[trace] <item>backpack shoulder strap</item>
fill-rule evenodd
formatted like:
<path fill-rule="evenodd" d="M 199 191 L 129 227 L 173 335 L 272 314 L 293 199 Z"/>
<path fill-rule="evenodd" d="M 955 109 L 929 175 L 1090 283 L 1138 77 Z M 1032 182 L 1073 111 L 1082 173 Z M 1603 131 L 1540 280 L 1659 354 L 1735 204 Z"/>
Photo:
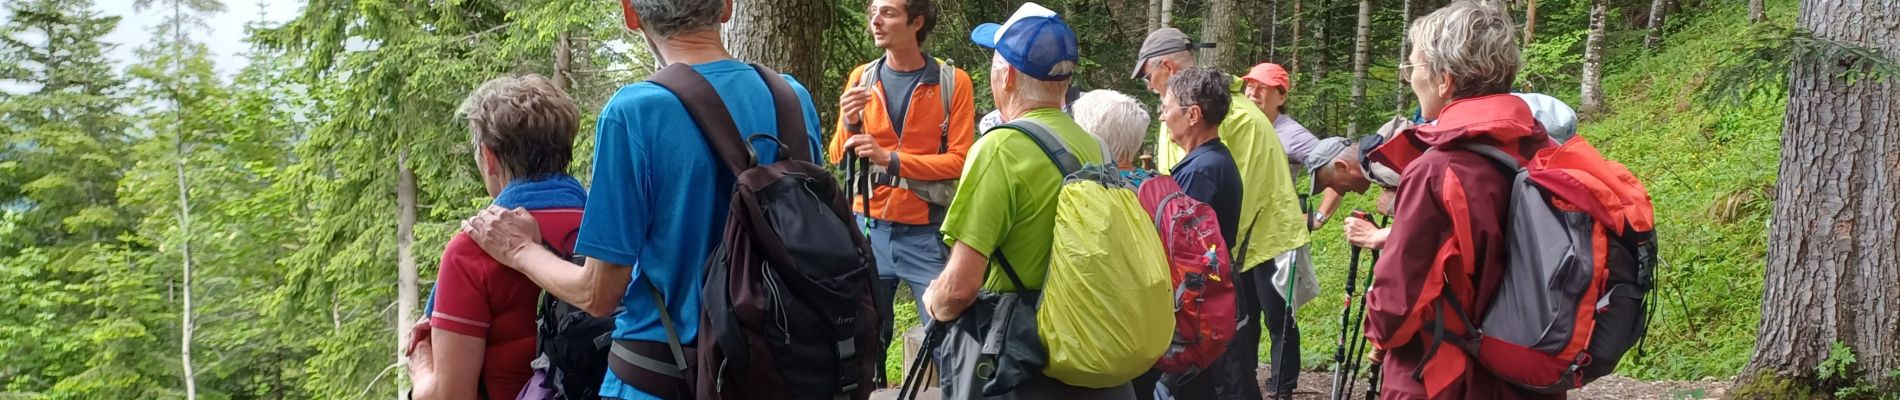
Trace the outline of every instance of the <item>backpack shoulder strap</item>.
<path fill-rule="evenodd" d="M 1521 167 L 1515 157 L 1512 156 L 1493 146 L 1481 144 L 1453 143 L 1447 146 L 1453 149 L 1461 149 L 1475 153 L 1485 157 L 1503 169 L 1509 174 L 1517 172 Z"/>
<path fill-rule="evenodd" d="M 957 86 L 956 75 L 956 69 L 948 63 L 940 59 L 935 59 L 939 69 L 939 88 L 941 103 L 943 107 L 943 118 L 940 124 L 940 145 L 939 154 L 947 153 L 948 139 L 948 124 L 953 117 L 952 112 L 954 101 L 955 90 Z"/>
<path fill-rule="evenodd" d="M 1056 166 L 1061 174 L 1065 177 L 1081 169 L 1082 165 L 1076 155 L 1068 148 L 1067 144 L 1049 130 L 1047 126 L 1033 120 L 1021 118 L 999 126 L 996 128 L 1010 128 L 1024 132 L 1035 141 L 1045 154 Z"/>
<path fill-rule="evenodd" d="M 882 67 L 884 59 L 880 57 L 867 64 L 860 74 L 860 78 L 857 87 L 862 88 L 866 88 L 870 87 L 878 82 L 879 76 L 878 72 Z"/>
<path fill-rule="evenodd" d="M 647 80 L 668 90 L 676 96 L 700 129 L 702 136 L 732 174 L 737 174 L 758 164 L 756 154 L 740 138 L 741 134 L 722 100 L 709 81 L 687 64 L 677 63 L 666 67 Z"/>
<path fill-rule="evenodd" d="M 763 65 L 753 64 L 772 94 L 776 112 L 778 133 L 777 139 L 790 153 L 790 159 L 809 162 L 814 160 L 806 127 L 801 99 L 790 85 L 779 73 Z M 782 155 L 779 159 L 787 159 Z"/>

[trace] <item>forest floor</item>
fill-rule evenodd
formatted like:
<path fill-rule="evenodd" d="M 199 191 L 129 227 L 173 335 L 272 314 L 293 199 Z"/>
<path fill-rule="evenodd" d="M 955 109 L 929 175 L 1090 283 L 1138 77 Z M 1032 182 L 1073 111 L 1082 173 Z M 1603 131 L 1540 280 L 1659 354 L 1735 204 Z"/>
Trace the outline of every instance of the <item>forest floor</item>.
<path fill-rule="evenodd" d="M 1609 376 L 1592 383 L 1583 389 L 1571 392 L 1569 398 L 1577 400 L 1686 400 L 1717 399 L 1725 397 L 1730 381 L 1711 378 L 1699 381 L 1642 381 L 1620 376 Z M 1302 374 L 1300 388 L 1295 391 L 1295 400 L 1327 400 L 1332 378 L 1331 372 L 1309 371 Z M 872 396 L 873 400 L 897 398 L 895 389 L 879 390 Z M 934 390 L 924 392 L 918 400 L 937 400 L 937 394 Z M 1260 371 L 1260 379 L 1266 380 L 1267 370 L 1263 367 Z M 1357 391 L 1363 393 L 1363 380 Z"/>

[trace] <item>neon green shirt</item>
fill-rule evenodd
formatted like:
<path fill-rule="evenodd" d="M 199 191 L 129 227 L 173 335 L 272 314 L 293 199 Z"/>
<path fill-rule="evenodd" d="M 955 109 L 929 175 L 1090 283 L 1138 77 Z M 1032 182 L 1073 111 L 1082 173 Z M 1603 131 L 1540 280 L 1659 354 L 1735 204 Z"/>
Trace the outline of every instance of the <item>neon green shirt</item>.
<path fill-rule="evenodd" d="M 955 197 L 940 230 L 947 244 L 963 243 L 991 257 L 983 288 L 993 292 L 1015 291 L 1015 286 L 1002 271 L 996 255 L 1006 257 L 1029 290 L 1040 290 L 1043 286 L 1054 238 L 1054 229 L 1058 195 L 1063 178 L 1055 165 L 1028 134 L 1011 129 L 1002 129 L 983 136 L 976 142 L 964 167 Z M 1046 108 L 1031 111 L 1020 118 L 1041 122 L 1065 142 L 1081 163 L 1088 164 L 1103 163 L 1100 143 L 1059 109 Z"/>
<path fill-rule="evenodd" d="M 1308 235 L 1291 176 L 1283 172 L 1288 164 L 1282 145 L 1272 123 L 1243 93 L 1244 82 L 1236 79 L 1230 87 L 1231 101 L 1230 110 L 1218 129 L 1218 136 L 1226 144 L 1240 171 L 1243 186 L 1241 226 L 1235 231 L 1244 236 L 1251 230 L 1251 238 L 1235 238 L 1234 243 L 1247 243 L 1246 258 L 1239 270 L 1246 271 L 1269 260 L 1273 257 L 1307 243 Z M 1186 154 L 1169 140 L 1169 133 L 1164 123 L 1157 133 L 1155 163 L 1165 175 Z M 1238 256 L 1244 250 L 1236 248 L 1232 251 Z"/>

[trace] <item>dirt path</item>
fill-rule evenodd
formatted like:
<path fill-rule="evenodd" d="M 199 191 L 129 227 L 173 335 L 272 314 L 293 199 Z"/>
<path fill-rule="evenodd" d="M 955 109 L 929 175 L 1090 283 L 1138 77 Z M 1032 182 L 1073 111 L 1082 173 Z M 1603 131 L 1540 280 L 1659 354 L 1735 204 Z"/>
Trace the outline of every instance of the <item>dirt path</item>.
<path fill-rule="evenodd" d="M 1571 392 L 1569 398 L 1579 400 L 1694 400 L 1723 398 L 1729 386 L 1728 381 L 1661 381 L 1645 382 L 1619 376 L 1610 376 L 1594 382 L 1584 389 Z M 1302 374 L 1300 387 L 1295 393 L 1295 398 L 1302 400 L 1328 400 L 1332 376 L 1330 372 L 1307 372 Z M 882 390 L 872 396 L 874 400 L 895 398 L 895 390 Z M 935 400 L 937 394 L 933 391 L 927 391 L 919 400 Z M 1362 399 L 1366 383 L 1361 381 L 1355 390 Z M 1266 372 L 1263 368 L 1260 376 L 1264 381 Z"/>

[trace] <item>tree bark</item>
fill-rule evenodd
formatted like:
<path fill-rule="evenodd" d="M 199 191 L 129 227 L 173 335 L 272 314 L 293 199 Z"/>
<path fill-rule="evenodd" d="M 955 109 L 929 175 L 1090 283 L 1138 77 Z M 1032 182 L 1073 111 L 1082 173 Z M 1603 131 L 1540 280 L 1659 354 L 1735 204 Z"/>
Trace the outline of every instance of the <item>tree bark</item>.
<path fill-rule="evenodd" d="M 1749 20 L 1752 23 L 1759 23 L 1766 20 L 1764 0 L 1749 0 L 1748 6 Z"/>
<path fill-rule="evenodd" d="M 1900 109 L 1891 96 L 1900 92 L 1900 79 L 1885 80 L 1853 75 L 1868 73 L 1870 61 L 1839 52 L 1797 51 L 1791 71 L 1766 269 L 1758 338 L 1745 377 L 1771 372 L 1825 389 L 1835 384 L 1814 381 L 1814 372 L 1827 357 L 1832 343 L 1843 343 L 1857 356 L 1848 378 L 1876 385 L 1898 384 L 1887 373 L 1900 368 L 1900 286 L 1900 236 L 1893 230 L 1900 217 L 1900 185 Z M 1900 2 L 1877 0 L 1803 0 L 1796 27 L 1811 32 L 1815 39 L 1869 48 L 1890 60 L 1900 60 Z"/>
<path fill-rule="evenodd" d="M 1524 48 L 1528 48 L 1534 40 L 1536 23 L 1537 23 L 1537 0 L 1528 0 L 1526 6 L 1524 32 L 1523 30 L 1522 44 Z"/>
<path fill-rule="evenodd" d="M 724 27 L 725 42 L 733 55 L 739 59 L 760 64 L 798 78 L 813 93 L 833 93 L 824 74 L 823 65 L 825 50 L 821 39 L 828 24 L 820 22 L 833 20 L 834 6 L 827 0 L 743 0 L 733 2 L 732 19 Z"/>
<path fill-rule="evenodd" d="M 1355 38 L 1353 82 L 1351 92 L 1352 112 L 1347 114 L 1351 116 L 1348 122 L 1347 132 L 1353 134 L 1359 133 L 1359 112 L 1365 103 L 1366 82 L 1370 55 L 1370 46 L 1369 39 L 1371 19 L 1372 0 L 1359 0 Z"/>
<path fill-rule="evenodd" d="M 573 87 L 572 52 L 570 32 L 563 31 L 557 35 L 555 46 L 555 64 L 553 74 L 553 80 L 559 89 L 572 95 Z"/>
<path fill-rule="evenodd" d="M 1290 46 L 1292 47 L 1290 61 L 1287 66 L 1289 74 L 1289 82 L 1296 82 L 1299 75 L 1302 49 L 1300 41 L 1303 28 L 1303 0 L 1293 0 L 1293 15 L 1291 23 L 1291 37 Z"/>
<path fill-rule="evenodd" d="M 408 149 L 403 149 L 398 152 L 396 161 L 398 176 L 396 188 L 398 216 L 396 234 L 399 280 L 396 328 L 397 334 L 396 350 L 398 361 L 406 365 L 408 358 L 403 350 L 410 341 L 410 326 L 416 321 L 415 314 L 419 302 L 417 261 L 413 250 L 415 217 L 417 207 L 415 177 L 414 171 L 408 166 L 409 156 Z M 407 390 L 397 390 L 398 397 Z"/>
<path fill-rule="evenodd" d="M 1411 48 L 1409 30 L 1413 17 L 1414 4 L 1415 0 L 1402 0 L 1402 8 L 1401 12 L 1402 24 L 1400 29 L 1399 64 L 1409 63 Z M 1395 110 L 1402 113 L 1407 109 L 1411 97 L 1411 93 L 1407 76 L 1398 76 L 1397 81 L 1401 87 L 1395 93 Z"/>
<path fill-rule="evenodd" d="M 191 249 L 193 233 L 191 218 L 190 188 L 186 172 L 188 154 L 183 131 L 181 126 L 175 126 L 176 140 L 175 145 L 177 182 L 179 193 L 179 223 L 182 239 L 181 243 L 183 308 L 181 314 L 181 347 L 180 354 L 187 399 L 195 400 L 197 393 L 195 378 L 195 369 L 192 359 L 192 348 L 195 332 L 195 318 L 193 304 L 193 278 L 194 266 Z"/>
<path fill-rule="evenodd" d="M 1172 26 L 1173 6 L 1173 0 L 1160 0 L 1161 4 L 1160 9 L 1159 27 L 1168 27 Z"/>
<path fill-rule="evenodd" d="M 1328 43 L 1328 28 L 1332 19 L 1332 10 L 1329 3 L 1325 0 L 1318 0 L 1318 10 L 1317 27 L 1314 33 L 1314 53 L 1311 61 L 1313 73 L 1310 78 L 1315 85 L 1324 79 L 1327 72 L 1327 64 L 1329 60 Z"/>
<path fill-rule="evenodd" d="M 1238 0 L 1209 0 L 1208 11 L 1203 20 L 1202 41 L 1215 44 L 1214 48 L 1203 49 L 1198 56 L 1202 65 L 1225 71 L 1237 71 L 1241 66 L 1240 56 L 1242 53 L 1238 47 L 1240 26 L 1238 19 L 1242 15 L 1238 9 Z"/>
<path fill-rule="evenodd" d="M 1163 0 L 1148 0 L 1147 28 L 1145 32 L 1152 32 L 1159 29 L 1162 25 L 1162 8 Z"/>
<path fill-rule="evenodd" d="M 1579 110 L 1582 118 L 1587 120 L 1595 117 L 1604 110 L 1603 97 L 1600 88 L 1602 56 L 1607 14 L 1607 0 L 1592 0 L 1589 30 L 1587 35 L 1585 53 L 1581 79 L 1581 106 Z"/>
<path fill-rule="evenodd" d="M 1644 42 L 1645 48 L 1652 49 L 1656 48 L 1660 43 L 1662 37 L 1668 0 L 1652 0 L 1647 22 L 1647 35 Z"/>

